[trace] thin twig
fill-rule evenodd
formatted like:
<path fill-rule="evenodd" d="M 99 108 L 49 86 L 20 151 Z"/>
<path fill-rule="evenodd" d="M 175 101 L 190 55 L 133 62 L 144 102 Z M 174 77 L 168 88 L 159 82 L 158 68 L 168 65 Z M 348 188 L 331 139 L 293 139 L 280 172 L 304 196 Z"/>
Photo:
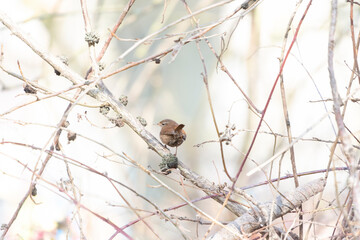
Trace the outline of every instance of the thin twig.
<path fill-rule="evenodd" d="M 355 35 L 354 30 L 353 10 L 354 1 L 352 0 L 350 0 L 350 23 L 351 37 L 353 50 L 354 68 L 355 72 L 356 70 L 356 74 L 358 78 L 359 84 L 360 82 L 360 74 L 358 63 L 358 51 L 356 45 Z"/>
<path fill-rule="evenodd" d="M 130 9 L 135 2 L 135 0 L 129 0 L 129 2 L 128 2 L 115 25 L 111 31 L 101 50 L 96 59 L 97 63 L 98 62 L 102 59 L 112 40 L 114 35 L 122 23 L 126 16 L 130 10 Z M 87 72 L 86 76 L 85 78 L 87 79 L 92 70 L 92 68 L 90 68 Z"/>
<path fill-rule="evenodd" d="M 171 188 L 162 181 L 152 173 L 137 162 L 132 159 L 127 155 L 124 153 L 123 153 L 127 159 L 131 162 L 136 166 L 137 166 L 145 172 L 165 188 L 180 198 L 184 201 L 195 210 L 200 214 L 221 227 L 226 230 L 230 232 L 238 237 L 242 237 L 240 234 L 235 232 L 231 229 L 224 225 L 196 206 L 191 202 L 188 200 L 183 196 L 176 191 Z"/>
<path fill-rule="evenodd" d="M 123 54 L 118 57 L 118 60 L 121 60 L 131 52 L 143 43 L 155 36 L 178 24 L 192 17 L 201 13 L 220 6 L 227 4 L 233 1 L 234 0 L 226 0 L 228 1 L 224 1 L 216 3 L 194 12 L 193 13 L 183 17 L 171 23 L 157 31 L 143 38 L 137 42 L 123 53 Z"/>
<path fill-rule="evenodd" d="M 259 131 L 267 110 L 276 86 L 282 72 L 284 68 L 286 61 L 295 42 L 300 29 L 304 19 L 309 9 L 312 2 L 312 0 L 310 0 L 308 5 L 304 12 L 304 13 L 300 21 L 296 30 L 292 41 L 282 63 L 278 74 L 275 80 L 262 113 L 261 116 L 258 126 L 254 135 L 252 141 L 248 150 L 237 173 L 234 180 L 232 185 L 232 189 L 234 188 L 237 181 L 249 155 L 254 145 L 258 132 Z"/>
<path fill-rule="evenodd" d="M 291 127 L 291 123 L 287 104 L 285 88 L 284 79 L 284 77 L 282 73 L 280 76 L 280 84 L 281 96 L 283 108 L 284 118 L 288 135 L 288 141 L 290 145 L 292 141 L 293 141 L 293 139 Z M 298 9 L 302 2 L 302 0 L 300 0 L 296 5 L 295 9 L 292 15 L 289 20 L 288 27 L 285 34 L 282 47 L 280 60 L 279 63 L 281 67 L 284 58 L 284 54 L 289 33 L 290 32 L 292 23 Z M 293 175 L 294 175 L 294 179 L 295 187 L 299 187 L 299 182 L 297 174 L 294 145 L 290 149 L 290 157 Z M 299 209 L 299 222 L 300 226 L 299 231 L 299 236 L 301 240 L 303 237 L 303 225 L 302 223 L 303 215 L 301 214 L 302 210 L 302 204 Z M 279 169 L 279 175 L 280 173 L 280 167 Z M 268 224 L 271 225 L 271 222 Z"/>
<path fill-rule="evenodd" d="M 215 127 L 215 128 L 219 141 L 220 150 L 223 167 L 225 173 L 230 180 L 232 179 L 227 169 L 225 160 L 223 147 L 223 143 L 220 139 L 220 132 L 217 123 L 213 106 L 210 92 L 209 88 L 207 72 L 204 58 L 201 52 L 200 47 L 198 41 L 196 43 L 199 55 L 203 66 L 204 72 L 204 74 L 202 75 L 205 86 L 211 113 L 213 122 Z"/>
<path fill-rule="evenodd" d="M 341 102 L 340 96 L 338 92 L 337 87 L 335 76 L 333 59 L 334 57 L 335 35 L 337 14 L 337 0 L 332 0 L 331 21 L 329 33 L 328 54 L 328 68 L 329 72 L 330 84 L 332 92 L 333 100 L 333 107 L 336 121 L 338 129 L 339 138 L 342 144 L 341 146 L 345 156 L 350 166 L 350 177 L 352 180 L 350 185 L 349 183 L 349 187 L 352 191 L 353 205 L 354 221 L 360 221 L 360 206 L 359 171 L 357 171 L 357 162 L 355 158 L 354 150 L 351 146 L 351 141 L 349 136 L 346 132 L 345 127 L 343 116 L 340 110 Z M 356 226 L 352 226 L 354 234 L 355 232 L 357 237 L 359 228 Z M 353 42 L 353 48 L 355 48 L 355 42 Z"/>

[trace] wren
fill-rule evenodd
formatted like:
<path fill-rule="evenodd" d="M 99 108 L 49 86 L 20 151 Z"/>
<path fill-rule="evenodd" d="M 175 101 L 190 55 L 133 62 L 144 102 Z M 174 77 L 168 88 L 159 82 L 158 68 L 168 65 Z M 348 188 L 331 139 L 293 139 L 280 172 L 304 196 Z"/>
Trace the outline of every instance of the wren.
<path fill-rule="evenodd" d="M 175 156 L 177 153 L 177 147 L 181 145 L 186 139 L 186 133 L 183 129 L 185 125 L 183 124 L 179 124 L 172 120 L 168 119 L 163 119 L 165 120 L 160 121 L 157 125 L 161 126 L 160 137 L 161 141 L 166 145 L 164 146 L 176 147 L 176 149 Z"/>

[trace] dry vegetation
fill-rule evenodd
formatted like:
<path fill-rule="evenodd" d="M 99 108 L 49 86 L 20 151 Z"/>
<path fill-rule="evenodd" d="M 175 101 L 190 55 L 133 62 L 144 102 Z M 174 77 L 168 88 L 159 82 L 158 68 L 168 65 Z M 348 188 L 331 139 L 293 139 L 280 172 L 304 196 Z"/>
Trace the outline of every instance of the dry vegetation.
<path fill-rule="evenodd" d="M 358 163 L 359 153 L 359 68 L 357 58 L 360 40 L 359 2 L 287 1 L 285 7 L 271 0 L 225 1 L 145 1 L 139 0 L 119 1 L 95 1 L 81 0 L 74 6 L 64 0 L 51 3 L 32 17 L 25 19 L 13 19 L 16 11 L 0 12 L 1 34 L 0 80 L 3 94 L 0 116 L 1 129 L 0 155 L 1 187 L 4 193 L 0 195 L 1 239 L 52 239 L 62 231 L 64 239 L 330 239 L 358 239 L 360 235 L 360 193 Z M 151 125 L 165 118 L 172 118 L 184 123 L 188 138 L 175 156 L 159 142 L 158 130 Z M 41 23 L 47 35 L 37 35 L 32 30 L 31 22 Z M 37 217 L 56 225 L 47 228 L 35 223 Z M 324 18 L 318 23 L 313 8 L 322 8 Z M 265 32 L 270 32 L 269 42 L 263 43 Z M 265 29 L 269 23 L 280 26 L 276 29 Z M 323 51 L 316 49 L 319 36 L 323 40 L 320 45 Z M 276 50 L 263 56 L 266 47 Z M 277 15 L 288 22 L 276 23 Z M 52 217 L 54 213 L 62 215 L 56 221 Z M 318 65 L 312 58 L 322 61 Z"/>

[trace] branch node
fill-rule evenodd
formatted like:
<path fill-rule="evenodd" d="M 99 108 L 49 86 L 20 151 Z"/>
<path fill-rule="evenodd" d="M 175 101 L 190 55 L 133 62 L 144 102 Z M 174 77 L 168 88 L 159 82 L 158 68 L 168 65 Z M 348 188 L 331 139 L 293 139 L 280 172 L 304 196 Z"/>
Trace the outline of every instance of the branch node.
<path fill-rule="evenodd" d="M 162 161 L 159 165 L 161 172 L 165 173 L 166 175 L 172 172 L 169 170 L 172 168 L 177 168 L 178 166 L 178 159 L 175 155 L 171 154 L 167 154 L 162 159 Z"/>
<path fill-rule="evenodd" d="M 128 102 L 128 97 L 125 95 L 121 95 L 119 98 L 120 103 L 124 105 L 125 106 L 127 106 Z"/>
<path fill-rule="evenodd" d="M 118 115 L 118 117 L 114 119 L 112 118 L 108 119 L 114 124 L 115 124 L 116 127 L 120 127 L 119 128 L 124 126 L 124 122 L 122 116 L 123 115 Z"/>
<path fill-rule="evenodd" d="M 65 56 L 61 55 L 56 57 L 60 60 L 61 60 L 61 62 L 65 64 L 67 67 L 68 65 L 68 58 Z M 59 70 L 54 69 L 55 74 L 59 76 L 61 75 L 61 72 L 57 71 Z"/>
<path fill-rule="evenodd" d="M 110 109 L 109 105 L 107 104 L 100 106 L 99 110 L 101 114 L 106 115 L 109 113 Z"/>
<path fill-rule="evenodd" d="M 74 141 L 76 138 L 77 134 L 75 132 L 69 131 L 67 135 L 68 143 L 70 143 L 70 141 Z"/>
<path fill-rule="evenodd" d="M 99 71 L 103 71 L 105 69 L 106 65 L 104 62 L 100 62 L 98 63 L 99 69 Z"/>
<path fill-rule="evenodd" d="M 140 123 L 141 125 L 145 127 L 146 125 L 147 127 L 147 123 L 145 119 L 140 116 L 136 117 L 136 118 Z"/>
<path fill-rule="evenodd" d="M 36 195 L 37 197 L 37 190 L 36 185 L 35 185 L 31 192 L 31 195 L 35 197 Z"/>
<path fill-rule="evenodd" d="M 24 84 L 23 86 L 24 88 L 24 92 L 28 94 L 36 94 L 37 92 L 37 90 L 30 85 L 28 84 Z"/>
<path fill-rule="evenodd" d="M 85 40 L 88 44 L 90 46 L 95 46 L 95 44 L 99 43 L 100 38 L 96 33 L 92 32 L 87 32 L 85 35 Z"/>
<path fill-rule="evenodd" d="M 7 229 L 8 227 L 8 225 L 6 224 L 2 224 L 0 227 L 1 232 L 2 231 Z"/>

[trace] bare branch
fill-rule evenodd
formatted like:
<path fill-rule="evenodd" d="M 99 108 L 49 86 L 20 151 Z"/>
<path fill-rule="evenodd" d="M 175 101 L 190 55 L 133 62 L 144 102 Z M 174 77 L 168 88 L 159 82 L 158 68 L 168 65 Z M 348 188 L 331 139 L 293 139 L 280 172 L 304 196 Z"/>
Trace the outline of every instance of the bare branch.
<path fill-rule="evenodd" d="M 318 179 L 297 188 L 292 192 L 286 194 L 287 200 L 280 196 L 277 197 L 275 201 L 276 206 L 274 211 L 272 212 L 271 219 L 275 219 L 280 217 L 288 213 L 293 210 L 295 210 L 294 207 L 298 207 L 312 197 L 323 190 L 325 186 L 325 182 L 324 179 Z M 254 208 L 254 209 L 243 215 L 227 225 L 227 226 L 240 234 L 250 233 L 258 229 L 263 227 L 267 223 L 270 216 L 264 216 L 260 213 L 258 209 Z M 215 234 L 207 239 L 212 240 L 233 240 L 237 239 L 236 236 L 230 234 L 228 231 L 220 230 Z M 273 202 L 262 203 L 262 207 L 266 208 L 269 213 Z M 265 223 L 262 219 L 266 219 Z"/>

